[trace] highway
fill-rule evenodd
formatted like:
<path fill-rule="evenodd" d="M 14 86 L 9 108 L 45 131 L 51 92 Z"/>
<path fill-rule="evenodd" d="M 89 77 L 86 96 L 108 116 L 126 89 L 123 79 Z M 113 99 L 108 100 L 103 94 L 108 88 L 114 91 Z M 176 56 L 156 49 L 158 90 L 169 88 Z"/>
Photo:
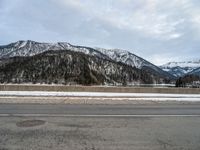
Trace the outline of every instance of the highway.
<path fill-rule="evenodd" d="M 45 116 L 49 115 L 50 116 L 68 116 L 81 116 L 94 116 L 128 116 L 150 116 L 148 115 L 155 116 L 161 116 L 180 115 L 184 116 L 191 115 L 200 116 L 200 105 L 194 104 L 159 104 L 127 105 L 126 104 L 120 105 L 116 104 L 112 105 L 111 104 L 107 105 L 101 104 L 95 105 L 91 105 L 67 104 L 69 105 L 63 104 L 0 104 L 0 115 L 6 115 L 4 114 L 12 115 L 16 115 L 21 116 L 19 115 Z"/>
<path fill-rule="evenodd" d="M 54 104 L 0 104 L 0 149 L 12 150 L 13 149 L 32 149 L 37 150 L 41 149 L 46 150 L 50 149 L 57 150 L 67 149 L 72 150 L 200 150 L 200 132 L 199 128 L 200 122 L 200 104 L 155 104 L 133 105 L 76 105 Z"/>

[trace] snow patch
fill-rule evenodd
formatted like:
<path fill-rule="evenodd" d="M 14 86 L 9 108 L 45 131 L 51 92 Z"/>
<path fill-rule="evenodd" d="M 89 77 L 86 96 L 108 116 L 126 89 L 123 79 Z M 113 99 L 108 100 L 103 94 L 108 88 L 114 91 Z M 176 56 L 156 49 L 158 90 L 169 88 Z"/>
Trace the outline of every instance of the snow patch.
<path fill-rule="evenodd" d="M 154 100 L 158 101 L 160 100 L 164 101 L 167 100 L 182 101 L 180 100 L 187 101 L 200 101 L 200 95 L 198 94 L 167 94 L 149 93 L 115 93 L 97 92 L 55 92 L 37 91 L 0 91 L 0 96 L 18 96 L 27 97 L 25 96 L 32 97 L 37 97 L 35 96 L 42 97 L 99 97 L 106 98 L 104 97 L 110 98 L 114 100 L 115 98 L 119 99 L 120 97 L 123 98 L 129 98 L 133 100 Z"/>

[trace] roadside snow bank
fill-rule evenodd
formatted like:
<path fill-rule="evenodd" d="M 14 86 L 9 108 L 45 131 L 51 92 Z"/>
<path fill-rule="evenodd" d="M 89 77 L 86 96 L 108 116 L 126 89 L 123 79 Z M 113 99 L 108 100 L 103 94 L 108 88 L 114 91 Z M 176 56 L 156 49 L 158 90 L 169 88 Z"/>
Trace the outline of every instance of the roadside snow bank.
<path fill-rule="evenodd" d="M 199 98 L 200 101 L 200 94 L 168 94 L 150 93 L 115 93 L 97 92 L 53 92 L 35 91 L 0 91 L 0 96 L 28 96 L 32 97 L 36 96 L 43 97 L 116 97 L 117 98 L 121 97 L 125 97 L 146 98 Z"/>
<path fill-rule="evenodd" d="M 0 103 L 67 103 L 72 104 L 76 103 L 80 104 L 84 103 L 85 104 L 98 104 L 102 103 L 109 104 L 107 103 L 116 104 L 127 103 L 127 104 L 131 103 L 135 103 L 152 102 L 200 102 L 200 94 L 170 94 L 148 93 L 117 93 L 95 92 L 53 92 L 31 91 L 0 91 Z"/>

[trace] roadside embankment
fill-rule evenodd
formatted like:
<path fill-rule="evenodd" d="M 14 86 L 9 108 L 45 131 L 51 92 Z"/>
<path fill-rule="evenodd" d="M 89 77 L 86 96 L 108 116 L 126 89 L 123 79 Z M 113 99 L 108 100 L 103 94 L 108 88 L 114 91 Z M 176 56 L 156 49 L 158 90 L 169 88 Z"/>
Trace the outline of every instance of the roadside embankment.
<path fill-rule="evenodd" d="M 55 85 L 46 85 L 22 84 L 0 84 L 0 91 L 50 91 L 69 92 L 103 92 L 122 93 L 154 93 L 173 94 L 200 94 L 200 89 L 198 88 L 178 88 L 170 87 L 166 88 L 148 87 L 115 87 L 97 86 L 73 86 Z"/>

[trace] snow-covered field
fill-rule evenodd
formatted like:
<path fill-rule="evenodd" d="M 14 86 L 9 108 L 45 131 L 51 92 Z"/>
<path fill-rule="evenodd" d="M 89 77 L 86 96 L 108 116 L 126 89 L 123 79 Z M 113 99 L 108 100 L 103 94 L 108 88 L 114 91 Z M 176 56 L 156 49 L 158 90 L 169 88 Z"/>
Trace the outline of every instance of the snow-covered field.
<path fill-rule="evenodd" d="M 53 97 L 75 97 L 80 99 L 80 98 L 84 97 L 84 99 L 88 98 L 89 99 L 93 98 L 96 99 L 103 99 L 120 100 L 124 100 L 122 99 L 129 100 L 141 100 L 160 101 L 200 101 L 200 94 L 168 94 L 148 93 L 116 93 L 96 92 L 54 92 L 28 91 L 0 91 L 0 97 L 46 97 L 44 98 Z"/>

